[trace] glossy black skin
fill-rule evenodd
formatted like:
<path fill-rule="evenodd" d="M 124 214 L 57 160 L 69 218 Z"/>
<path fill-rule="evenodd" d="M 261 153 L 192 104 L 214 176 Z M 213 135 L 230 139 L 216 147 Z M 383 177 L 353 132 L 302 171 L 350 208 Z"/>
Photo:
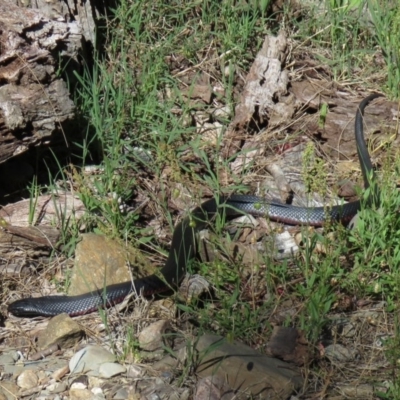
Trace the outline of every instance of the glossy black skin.
<path fill-rule="evenodd" d="M 53 316 L 64 312 L 72 316 L 81 315 L 93 312 L 101 308 L 109 307 L 122 302 L 127 295 L 133 292 L 148 297 L 172 290 L 177 288 L 186 272 L 187 262 L 194 257 L 196 248 L 195 233 L 206 227 L 210 218 L 217 213 L 222 212 L 228 217 L 250 214 L 254 216 L 263 216 L 275 221 L 293 225 L 303 225 L 322 226 L 327 221 L 340 221 L 347 224 L 360 208 L 360 201 L 353 202 L 329 208 L 323 207 L 309 208 L 292 206 L 250 195 L 230 195 L 232 196 L 208 200 L 194 210 L 189 217 L 182 220 L 175 228 L 169 255 L 164 267 L 160 271 L 160 276 L 154 275 L 128 282 L 108 286 L 100 290 L 76 296 L 47 296 L 36 298 L 27 298 L 15 301 L 9 305 L 8 310 L 13 314 L 20 317 Z M 369 187 L 374 175 L 370 158 L 363 134 L 363 113 L 367 105 L 381 94 L 372 94 L 363 100 L 358 107 L 355 120 L 355 135 L 358 153 L 364 180 L 365 188 Z M 373 198 L 379 193 L 372 193 Z"/>

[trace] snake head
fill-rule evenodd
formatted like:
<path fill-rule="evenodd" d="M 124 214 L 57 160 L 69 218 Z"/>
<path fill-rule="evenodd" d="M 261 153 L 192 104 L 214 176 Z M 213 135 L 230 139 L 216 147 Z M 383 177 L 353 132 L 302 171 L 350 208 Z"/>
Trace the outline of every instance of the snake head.
<path fill-rule="evenodd" d="M 26 299 L 21 299 L 16 301 L 12 303 L 8 306 L 8 312 L 18 317 L 31 317 L 38 316 L 38 311 L 37 309 L 30 298 L 24 298 Z"/>

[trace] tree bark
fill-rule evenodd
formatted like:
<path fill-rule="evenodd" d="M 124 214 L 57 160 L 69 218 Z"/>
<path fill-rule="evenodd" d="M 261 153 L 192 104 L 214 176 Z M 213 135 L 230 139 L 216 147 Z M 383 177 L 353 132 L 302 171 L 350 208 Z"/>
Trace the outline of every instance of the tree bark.
<path fill-rule="evenodd" d="M 84 32 L 79 23 L 54 14 L 51 3 L 40 5 L 40 9 L 36 10 L 14 4 L 11 0 L 0 0 L 0 160 L 0 164 L 22 153 L 35 146 L 48 146 L 60 138 L 67 144 L 65 129 L 74 118 L 74 107 L 66 84 L 60 76 L 60 71 L 67 62 L 71 65 L 78 65 L 83 42 Z M 87 35 L 91 29 L 87 27 Z"/>

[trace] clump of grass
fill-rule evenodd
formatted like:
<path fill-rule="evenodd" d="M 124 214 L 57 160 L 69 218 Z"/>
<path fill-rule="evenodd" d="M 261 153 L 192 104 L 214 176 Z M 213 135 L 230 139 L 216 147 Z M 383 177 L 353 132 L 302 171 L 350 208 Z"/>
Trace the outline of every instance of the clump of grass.
<path fill-rule="evenodd" d="M 398 44 L 398 40 L 400 36 L 400 11 L 397 1 L 368 0 L 367 2 L 375 28 L 376 39 L 380 46 L 386 63 L 387 71 L 387 88 L 394 98 L 399 98 L 400 92 L 400 52 Z"/>
<path fill-rule="evenodd" d="M 303 19 L 294 24 L 297 28 L 295 35 L 305 46 L 311 47 L 313 56 L 331 68 L 335 81 L 344 82 L 353 82 L 357 79 L 365 79 L 359 74 L 370 73 L 365 67 L 371 66 L 371 59 L 375 51 L 376 42 L 368 20 L 368 13 L 365 8 L 365 0 L 348 1 L 344 0 L 332 0 L 319 3 L 309 9 Z"/>
<path fill-rule="evenodd" d="M 316 151 L 315 146 L 313 142 L 308 142 L 302 156 L 302 176 L 308 193 L 317 193 L 325 197 L 327 193 L 327 174 L 324 160 L 316 156 Z"/>
<path fill-rule="evenodd" d="M 400 261 L 400 220 L 398 213 L 400 206 L 400 196 L 395 184 L 395 178 L 398 174 L 399 166 L 397 161 L 396 170 L 390 175 L 386 175 L 386 179 L 380 186 L 380 207 L 376 209 L 366 208 L 360 212 L 358 224 L 349 239 L 350 243 L 360 251 L 355 253 L 354 266 L 350 275 L 358 290 L 364 295 L 383 297 L 387 302 L 389 311 L 396 309 L 400 293 L 400 275 L 398 268 Z"/>

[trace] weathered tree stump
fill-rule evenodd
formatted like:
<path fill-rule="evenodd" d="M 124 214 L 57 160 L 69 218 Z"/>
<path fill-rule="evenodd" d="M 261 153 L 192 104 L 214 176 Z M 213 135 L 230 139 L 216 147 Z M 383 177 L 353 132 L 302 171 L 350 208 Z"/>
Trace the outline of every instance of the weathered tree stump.
<path fill-rule="evenodd" d="M 84 51 L 85 42 L 94 42 L 94 19 L 90 2 L 85 2 L 85 7 L 71 2 L 51 2 L 40 0 L 35 2 L 36 9 L 29 8 L 30 4 L 15 4 L 10 0 L 0 0 L 0 163 L 27 151 L 30 147 L 47 146 L 61 138 L 67 146 L 68 142 L 65 128 L 74 118 L 74 105 L 70 97 L 67 85 L 60 76 L 60 71 L 66 68 L 73 69 L 80 65 L 80 58 Z"/>

